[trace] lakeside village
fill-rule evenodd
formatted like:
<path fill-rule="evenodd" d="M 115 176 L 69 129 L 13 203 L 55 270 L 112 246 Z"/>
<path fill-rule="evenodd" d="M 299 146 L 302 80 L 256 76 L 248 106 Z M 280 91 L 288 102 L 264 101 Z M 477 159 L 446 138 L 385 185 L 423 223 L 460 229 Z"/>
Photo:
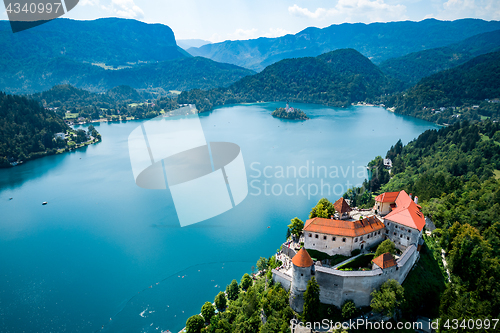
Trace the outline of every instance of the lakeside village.
<path fill-rule="evenodd" d="M 260 258 L 257 264 L 258 273 L 253 274 L 253 279 L 246 273 L 239 284 L 234 279 L 224 292 L 219 292 L 214 303 L 206 302 L 200 314 L 189 318 L 182 332 L 192 333 L 207 332 L 223 333 L 236 331 L 241 332 L 314 332 L 318 329 L 323 332 L 348 332 L 347 322 L 361 320 L 366 324 L 365 329 L 357 327 L 365 332 L 383 329 L 379 324 L 395 325 L 399 315 L 398 307 L 402 302 L 404 290 L 401 285 L 419 259 L 421 250 L 424 243 L 423 232 L 426 222 L 417 198 L 403 191 L 388 192 L 375 196 L 375 205 L 370 209 L 351 208 L 347 199 L 341 198 L 333 204 L 324 198 L 312 210 L 306 223 L 295 217 L 289 227 L 286 241 L 271 259 Z M 415 323 L 405 322 L 407 332 L 431 332 L 432 324 L 429 318 L 418 317 Z M 259 300 L 255 297 L 256 293 L 260 294 L 262 310 L 257 311 Z M 258 314 L 253 317 L 247 307 L 252 307 Z M 336 323 L 334 327 L 328 323 Z"/>

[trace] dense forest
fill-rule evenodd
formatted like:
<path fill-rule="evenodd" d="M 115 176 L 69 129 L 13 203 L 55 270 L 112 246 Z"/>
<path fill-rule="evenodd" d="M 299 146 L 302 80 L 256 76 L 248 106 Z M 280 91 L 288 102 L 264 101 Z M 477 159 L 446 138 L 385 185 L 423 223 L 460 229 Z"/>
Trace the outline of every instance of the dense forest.
<path fill-rule="evenodd" d="M 479 120 L 490 117 L 494 120 L 500 120 L 500 104 L 498 98 L 500 94 L 500 51 L 479 56 L 458 67 L 437 73 L 421 80 L 417 85 L 411 88 L 406 92 L 389 97 L 386 102 L 387 106 L 394 107 L 396 113 L 413 116 L 441 124 L 452 124 L 464 119 L 471 120 Z"/>
<path fill-rule="evenodd" d="M 346 107 L 357 101 L 377 101 L 380 95 L 397 90 L 396 83 L 387 78 L 369 59 L 352 49 L 343 49 L 324 54 L 314 58 L 307 58 L 287 59 L 269 66 L 260 73 L 243 78 L 226 89 L 220 88 L 207 91 L 195 90 L 184 92 L 179 95 L 179 103 L 195 103 L 200 111 L 207 111 L 215 106 L 235 103 L 265 101 L 284 101 L 322 104 L 331 106 Z"/>
<path fill-rule="evenodd" d="M 0 92 L 0 167 L 10 167 L 29 160 L 57 153 L 76 148 L 90 142 L 96 142 L 101 140 L 100 135 L 93 126 L 89 126 L 88 131 L 80 130 L 73 130 L 55 113 L 42 107 L 39 102 L 25 97 L 9 95 Z M 65 133 L 65 138 L 56 137 L 55 133 Z"/>
<path fill-rule="evenodd" d="M 458 66 L 480 55 L 493 52 L 500 50 L 500 30 L 488 32 L 471 37 L 459 42 L 443 47 L 425 50 L 408 54 L 398 58 L 389 59 L 383 62 L 379 65 L 380 69 L 385 73 L 403 82 L 406 89 L 416 84 L 423 78 L 444 70 Z"/>

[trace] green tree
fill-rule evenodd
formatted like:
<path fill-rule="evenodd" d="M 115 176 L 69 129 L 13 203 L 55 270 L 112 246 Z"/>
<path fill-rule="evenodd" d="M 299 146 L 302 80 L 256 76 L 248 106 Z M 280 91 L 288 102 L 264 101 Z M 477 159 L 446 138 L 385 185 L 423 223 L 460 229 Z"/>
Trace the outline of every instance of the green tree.
<path fill-rule="evenodd" d="M 356 308 L 355 303 L 351 300 L 346 300 L 342 306 L 342 316 L 344 319 L 348 319 L 353 317 L 354 316 L 356 312 Z"/>
<path fill-rule="evenodd" d="M 201 331 L 204 327 L 204 320 L 202 316 L 200 315 L 195 315 L 190 317 L 189 317 L 186 323 L 186 327 L 187 333 L 201 333 Z"/>
<path fill-rule="evenodd" d="M 320 290 L 319 285 L 316 280 L 314 276 L 309 280 L 306 290 L 304 294 L 304 306 L 303 315 L 306 321 L 313 322 L 319 319 L 319 315 L 320 301 L 319 297 L 320 295 Z"/>
<path fill-rule="evenodd" d="M 259 271 L 264 271 L 268 268 L 269 262 L 268 264 L 268 259 L 264 257 L 260 257 L 260 258 L 257 262 L 256 266 Z"/>
<path fill-rule="evenodd" d="M 375 258 L 383 254 L 388 252 L 392 254 L 395 254 L 396 249 L 394 244 L 390 239 L 386 239 L 378 246 L 376 251 L 374 257 Z"/>
<path fill-rule="evenodd" d="M 226 309 L 227 303 L 226 295 L 221 290 L 215 298 L 215 305 L 219 311 L 222 311 Z"/>
<path fill-rule="evenodd" d="M 381 287 L 379 291 L 375 290 L 371 293 L 372 298 L 371 303 L 371 307 L 375 312 L 382 313 L 387 316 L 393 317 L 397 308 L 404 300 L 404 289 L 397 281 L 393 279 L 388 279 Z"/>
<path fill-rule="evenodd" d="M 252 284 L 252 279 L 248 273 L 245 273 L 242 278 L 241 281 L 240 285 L 242 289 L 247 290 Z"/>
<path fill-rule="evenodd" d="M 238 298 L 239 292 L 239 286 L 236 280 L 232 280 L 232 282 L 226 287 L 226 291 L 228 299 L 232 301 L 236 300 Z"/>
<path fill-rule="evenodd" d="M 213 305 L 209 302 L 205 302 L 201 309 L 201 313 L 206 322 L 210 322 L 212 317 L 215 315 L 215 309 Z"/>
<path fill-rule="evenodd" d="M 291 234 L 295 236 L 297 238 L 299 238 L 302 231 L 304 227 L 304 222 L 302 221 L 297 217 L 295 217 L 295 218 L 291 220 L 291 224 L 289 225 L 288 226 L 289 229 Z"/>

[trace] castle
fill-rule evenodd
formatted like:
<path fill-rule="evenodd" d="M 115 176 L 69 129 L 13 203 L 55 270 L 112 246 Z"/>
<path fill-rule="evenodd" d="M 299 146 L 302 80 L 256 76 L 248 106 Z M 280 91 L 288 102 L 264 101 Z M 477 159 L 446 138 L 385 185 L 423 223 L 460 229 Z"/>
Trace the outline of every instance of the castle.
<path fill-rule="evenodd" d="M 337 214 L 329 219 L 317 217 L 306 221 L 303 230 L 303 247 L 297 253 L 293 247 L 283 246 L 283 260 L 291 264 L 272 270 L 274 282 L 280 282 L 283 287 L 290 291 L 290 306 L 297 312 L 303 311 L 304 300 L 303 296 L 309 280 L 314 276 L 320 287 L 320 302 L 327 304 L 331 304 L 341 307 L 346 300 L 353 300 L 357 307 L 370 305 L 372 291 L 378 288 L 390 278 L 402 283 L 419 257 L 419 252 L 423 243 L 422 232 L 425 225 L 425 218 L 418 203 L 418 197 L 413 198 L 404 191 L 398 192 L 386 192 L 376 197 L 373 209 L 366 211 L 353 211 L 342 197 L 333 204 Z M 362 252 L 380 243 L 389 238 L 402 253 L 398 258 L 388 252 L 372 259 L 372 269 L 354 271 L 340 270 L 336 268 L 353 259 L 353 257 L 332 267 L 319 261 L 314 262 L 306 249 L 317 250 L 332 256 L 338 254 L 350 256 L 353 251 Z M 357 216 L 367 213 L 368 217 Z"/>

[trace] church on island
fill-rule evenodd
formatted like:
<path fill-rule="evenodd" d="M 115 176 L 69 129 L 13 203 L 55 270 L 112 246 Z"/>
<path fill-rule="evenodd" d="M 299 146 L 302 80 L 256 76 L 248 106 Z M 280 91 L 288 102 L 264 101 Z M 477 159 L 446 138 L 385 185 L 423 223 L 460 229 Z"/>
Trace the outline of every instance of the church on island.
<path fill-rule="evenodd" d="M 297 312 L 303 312 L 304 296 L 308 282 L 314 275 L 320 287 L 320 302 L 327 304 L 331 304 L 341 307 L 346 300 L 353 300 L 357 307 L 370 305 L 372 291 L 379 288 L 387 279 L 394 279 L 400 283 L 404 281 L 410 270 L 419 258 L 419 253 L 423 243 L 422 234 L 426 222 L 417 198 L 403 191 L 398 192 L 386 192 L 376 197 L 374 208 L 367 210 L 352 209 L 343 197 L 334 203 L 335 215 L 330 218 L 313 218 L 306 221 L 299 243 L 282 246 L 282 261 L 290 263 L 272 271 L 274 282 L 280 282 L 284 288 L 290 291 L 290 306 Z M 368 249 L 374 248 L 386 239 L 391 239 L 400 255 L 385 253 L 371 260 L 370 268 L 346 268 L 358 258 L 369 256 Z M 333 266 L 329 265 L 330 260 L 313 260 L 307 250 L 319 251 L 331 258 L 338 255 L 348 257 L 346 260 Z M 303 241 L 303 247 L 299 246 Z"/>

